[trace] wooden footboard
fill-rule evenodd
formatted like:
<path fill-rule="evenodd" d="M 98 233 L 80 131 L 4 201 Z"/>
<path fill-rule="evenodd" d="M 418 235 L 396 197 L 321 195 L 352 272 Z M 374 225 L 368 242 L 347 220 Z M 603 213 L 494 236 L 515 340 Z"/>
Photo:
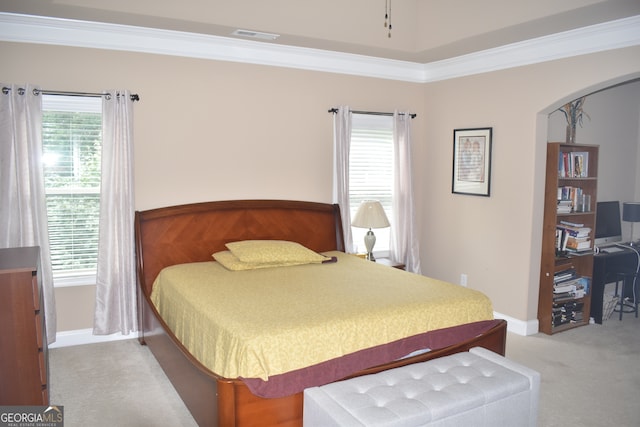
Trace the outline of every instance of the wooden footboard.
<path fill-rule="evenodd" d="M 220 417 L 217 425 L 242 427 L 257 426 L 273 426 L 302 427 L 303 412 L 303 396 L 302 392 L 284 398 L 268 399 L 258 397 L 252 394 L 246 386 L 240 381 L 230 381 L 226 382 L 218 382 L 218 402 L 219 408 L 225 408 L 224 413 L 219 412 Z M 433 359 L 458 352 L 466 351 L 473 347 L 482 346 L 504 356 L 506 333 L 506 321 L 502 321 L 486 334 L 456 345 L 410 358 L 372 368 L 356 373 L 348 378 L 374 373 L 401 366 Z"/>
<path fill-rule="evenodd" d="M 224 249 L 226 243 L 237 240 L 256 239 L 275 239 L 296 241 L 318 252 L 344 250 L 340 213 L 337 205 L 308 202 L 255 200 L 201 203 L 137 212 L 135 221 L 138 291 L 139 322 L 141 334 L 140 342 L 148 346 L 199 425 L 232 427 L 255 426 L 302 426 L 303 393 L 275 399 L 262 398 L 253 394 L 241 380 L 222 378 L 201 365 L 177 339 L 161 319 L 150 300 L 153 284 L 157 275 L 164 267 L 182 263 L 211 260 L 211 254 Z M 506 338 L 506 321 L 500 321 L 485 334 L 449 347 L 358 372 L 352 376 L 364 375 L 412 363 L 424 361 L 481 346 L 504 355 Z"/>

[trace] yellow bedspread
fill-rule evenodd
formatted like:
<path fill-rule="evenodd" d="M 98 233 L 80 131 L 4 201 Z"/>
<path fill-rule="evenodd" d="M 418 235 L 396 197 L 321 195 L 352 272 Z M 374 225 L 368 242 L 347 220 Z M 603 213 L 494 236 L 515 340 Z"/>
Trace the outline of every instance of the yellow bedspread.
<path fill-rule="evenodd" d="M 260 378 L 266 381 L 270 376 L 309 366 L 366 348 L 386 343 L 428 331 L 493 318 L 491 302 L 485 295 L 477 291 L 377 264 L 339 252 L 327 252 L 327 256 L 337 256 L 338 263 L 283 267 L 244 271 L 229 271 L 215 261 L 172 266 L 164 269 L 155 281 L 151 298 L 163 319 L 186 348 L 204 365 L 219 375 L 229 378 Z"/>

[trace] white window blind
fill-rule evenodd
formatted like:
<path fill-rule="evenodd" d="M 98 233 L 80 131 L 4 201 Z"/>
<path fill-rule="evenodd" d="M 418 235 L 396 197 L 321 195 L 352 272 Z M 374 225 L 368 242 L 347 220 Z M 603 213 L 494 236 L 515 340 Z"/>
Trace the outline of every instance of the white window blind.
<path fill-rule="evenodd" d="M 43 95 L 43 164 L 52 267 L 55 279 L 89 275 L 95 276 L 97 261 L 100 191 L 101 161 L 102 103 L 101 98 Z"/>
<path fill-rule="evenodd" d="M 379 200 L 384 208 L 392 227 L 392 200 L 394 169 L 393 155 L 393 116 L 358 114 L 353 113 L 352 118 L 352 130 L 350 143 L 349 188 L 350 207 L 352 219 L 363 200 Z M 388 255 L 389 245 L 390 228 L 373 230 L 376 236 L 374 252 L 378 253 L 382 252 L 383 256 Z M 352 232 L 354 247 L 361 253 L 365 252 L 364 243 L 364 235 L 368 230 L 360 228 L 352 227 Z"/>

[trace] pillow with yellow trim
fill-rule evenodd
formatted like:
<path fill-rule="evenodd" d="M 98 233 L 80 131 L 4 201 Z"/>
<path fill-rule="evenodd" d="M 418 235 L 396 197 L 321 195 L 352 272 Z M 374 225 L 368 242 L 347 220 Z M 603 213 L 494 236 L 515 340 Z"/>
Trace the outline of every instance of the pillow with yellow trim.
<path fill-rule="evenodd" d="M 279 267 L 308 264 L 308 262 L 282 262 L 260 263 L 256 263 L 244 262 L 239 259 L 230 251 L 222 251 L 213 254 L 214 259 L 225 268 L 229 270 L 236 271 L 251 270 L 264 268 Z"/>
<path fill-rule="evenodd" d="M 331 259 L 315 252 L 296 242 L 280 240 L 246 240 L 244 241 L 231 242 L 226 244 L 227 249 L 241 261 L 254 264 L 293 263 L 297 264 L 314 263 L 319 263 Z"/>

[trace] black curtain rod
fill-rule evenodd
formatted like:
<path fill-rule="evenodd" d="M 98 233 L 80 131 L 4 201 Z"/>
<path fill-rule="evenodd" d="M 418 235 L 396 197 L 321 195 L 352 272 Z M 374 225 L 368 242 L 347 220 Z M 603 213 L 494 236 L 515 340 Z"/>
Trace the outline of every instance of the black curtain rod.
<path fill-rule="evenodd" d="M 45 90 L 39 89 L 33 89 L 33 94 L 36 95 L 42 94 L 45 95 L 61 95 L 68 96 L 91 97 L 104 97 L 111 100 L 112 94 L 107 92 L 101 93 L 79 92 L 65 91 Z M 131 101 L 140 101 L 138 94 L 131 94 L 130 97 Z M 12 88 L 7 87 L 2 87 L 2 94 L 7 94 Z M 19 88 L 20 94 L 24 94 L 24 88 Z"/>
<path fill-rule="evenodd" d="M 351 113 L 358 114 L 378 115 L 385 116 L 393 116 L 394 114 L 395 113 L 383 112 L 361 111 L 350 110 Z M 409 114 L 409 115 L 412 119 L 416 117 L 418 115 L 414 113 L 407 113 L 401 112 L 398 114 Z M 337 114 L 338 110 L 337 108 L 333 108 L 328 110 L 329 113 Z"/>

